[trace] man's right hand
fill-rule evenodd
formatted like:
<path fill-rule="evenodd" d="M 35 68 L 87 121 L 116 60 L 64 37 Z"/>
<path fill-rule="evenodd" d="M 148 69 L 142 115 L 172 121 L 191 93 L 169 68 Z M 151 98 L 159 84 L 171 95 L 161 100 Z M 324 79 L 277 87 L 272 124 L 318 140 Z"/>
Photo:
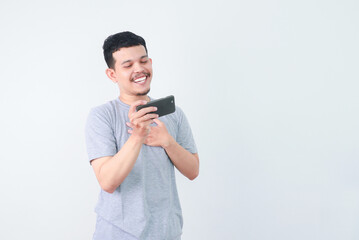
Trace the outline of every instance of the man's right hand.
<path fill-rule="evenodd" d="M 129 120 L 130 118 L 130 124 L 126 124 L 133 129 L 130 132 L 132 135 L 140 138 L 144 140 L 147 136 L 149 134 L 151 127 L 149 125 L 153 123 L 153 119 L 158 118 L 158 114 L 149 113 L 157 110 L 157 108 L 155 107 L 147 107 L 142 109 L 138 111 L 136 111 L 136 107 L 140 105 L 143 105 L 147 103 L 147 101 L 141 100 L 134 102 L 130 107 L 128 114 Z"/>

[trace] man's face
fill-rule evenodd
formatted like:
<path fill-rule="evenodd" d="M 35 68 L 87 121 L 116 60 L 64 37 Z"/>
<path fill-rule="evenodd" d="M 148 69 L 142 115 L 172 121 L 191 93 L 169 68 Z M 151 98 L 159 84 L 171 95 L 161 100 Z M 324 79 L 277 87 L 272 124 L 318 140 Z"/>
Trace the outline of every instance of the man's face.
<path fill-rule="evenodd" d="M 150 90 L 150 85 L 152 77 L 152 60 L 148 57 L 144 46 L 140 45 L 131 47 L 123 48 L 113 53 L 113 56 L 115 60 L 114 70 L 112 73 L 112 81 L 117 82 L 120 88 L 120 92 L 122 95 L 141 96 L 146 95 Z"/>

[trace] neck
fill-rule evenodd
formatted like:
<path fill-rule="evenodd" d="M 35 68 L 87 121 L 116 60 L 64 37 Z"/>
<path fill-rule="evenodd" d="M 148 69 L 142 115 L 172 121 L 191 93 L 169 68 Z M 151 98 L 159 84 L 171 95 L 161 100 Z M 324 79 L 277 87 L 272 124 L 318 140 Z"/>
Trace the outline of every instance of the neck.
<path fill-rule="evenodd" d="M 126 104 L 131 105 L 136 101 L 141 100 L 150 101 L 150 99 L 147 95 L 141 96 L 132 96 L 124 95 L 120 95 L 119 98 L 122 102 Z"/>

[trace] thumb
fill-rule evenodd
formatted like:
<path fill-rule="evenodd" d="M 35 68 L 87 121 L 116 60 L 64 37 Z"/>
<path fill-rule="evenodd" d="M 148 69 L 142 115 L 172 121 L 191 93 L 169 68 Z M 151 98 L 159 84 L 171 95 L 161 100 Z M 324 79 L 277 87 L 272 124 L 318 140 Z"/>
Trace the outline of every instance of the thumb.
<path fill-rule="evenodd" d="M 158 119 L 156 118 L 152 120 L 158 125 L 162 125 L 163 123 Z"/>

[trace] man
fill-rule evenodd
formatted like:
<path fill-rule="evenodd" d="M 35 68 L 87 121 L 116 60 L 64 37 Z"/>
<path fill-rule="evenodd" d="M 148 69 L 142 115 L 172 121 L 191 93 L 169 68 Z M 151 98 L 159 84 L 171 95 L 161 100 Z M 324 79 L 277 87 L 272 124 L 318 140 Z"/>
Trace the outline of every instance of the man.
<path fill-rule="evenodd" d="M 157 110 L 153 107 L 149 107 L 136 111 L 136 106 L 144 104 L 152 100 L 148 95 L 152 78 L 152 59 L 148 57 L 145 39 L 130 32 L 122 32 L 109 36 L 105 41 L 103 47 L 105 60 L 108 66 L 106 73 L 109 78 L 120 87 L 120 97 L 91 109 L 86 124 L 86 140 L 89 159 L 101 188 L 98 203 L 95 210 L 97 214 L 96 230 L 92 239 L 99 240 L 121 239 L 128 240 L 142 239 L 161 240 L 173 240 L 181 239 L 183 220 L 175 180 L 174 166 L 184 175 L 191 180 L 195 179 L 199 172 L 199 159 L 189 124 L 182 110 L 177 107 L 174 113 L 160 117 L 150 112 Z"/>

